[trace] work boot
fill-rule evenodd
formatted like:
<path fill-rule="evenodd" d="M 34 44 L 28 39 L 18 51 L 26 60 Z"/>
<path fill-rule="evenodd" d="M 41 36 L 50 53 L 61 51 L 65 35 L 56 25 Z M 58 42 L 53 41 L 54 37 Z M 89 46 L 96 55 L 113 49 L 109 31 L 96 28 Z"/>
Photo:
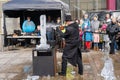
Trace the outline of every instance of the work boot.
<path fill-rule="evenodd" d="M 97 49 L 95 45 L 94 47 L 94 51 L 98 50 Z"/>
<path fill-rule="evenodd" d="M 99 51 L 99 47 L 96 47 L 96 51 Z"/>
<path fill-rule="evenodd" d="M 65 76 L 67 75 L 61 72 L 58 72 L 58 75 L 61 76 Z"/>

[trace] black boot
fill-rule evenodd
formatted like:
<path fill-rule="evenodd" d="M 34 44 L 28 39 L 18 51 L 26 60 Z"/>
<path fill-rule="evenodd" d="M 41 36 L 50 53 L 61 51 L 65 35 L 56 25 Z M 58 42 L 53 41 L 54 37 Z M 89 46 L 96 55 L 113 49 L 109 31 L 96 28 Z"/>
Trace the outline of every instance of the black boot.
<path fill-rule="evenodd" d="M 61 72 L 58 72 L 58 75 L 62 76 L 66 76 L 67 75 Z"/>

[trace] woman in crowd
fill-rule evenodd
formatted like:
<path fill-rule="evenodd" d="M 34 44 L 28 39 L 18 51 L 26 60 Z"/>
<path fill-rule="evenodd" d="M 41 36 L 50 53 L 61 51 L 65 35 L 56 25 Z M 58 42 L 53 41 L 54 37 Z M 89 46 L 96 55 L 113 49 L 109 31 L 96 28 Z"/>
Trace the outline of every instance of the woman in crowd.
<path fill-rule="evenodd" d="M 94 48 L 95 51 L 98 51 L 99 50 L 98 46 L 99 40 L 99 30 L 100 22 L 98 20 L 98 16 L 96 14 L 91 22 L 91 24 L 93 35 Z"/>
<path fill-rule="evenodd" d="M 111 17 L 110 13 L 106 13 L 105 19 L 106 18 L 105 20 L 107 25 L 110 25 L 111 23 Z"/>

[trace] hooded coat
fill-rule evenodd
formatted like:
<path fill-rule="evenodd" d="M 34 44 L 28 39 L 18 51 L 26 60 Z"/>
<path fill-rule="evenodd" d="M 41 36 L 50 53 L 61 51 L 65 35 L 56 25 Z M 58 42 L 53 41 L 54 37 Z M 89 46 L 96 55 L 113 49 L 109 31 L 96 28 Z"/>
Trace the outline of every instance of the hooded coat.
<path fill-rule="evenodd" d="M 84 30 L 83 40 L 86 41 L 92 41 L 92 37 L 91 28 L 90 20 L 89 19 L 85 19 L 83 24 L 85 25 L 82 27 L 83 32 Z"/>

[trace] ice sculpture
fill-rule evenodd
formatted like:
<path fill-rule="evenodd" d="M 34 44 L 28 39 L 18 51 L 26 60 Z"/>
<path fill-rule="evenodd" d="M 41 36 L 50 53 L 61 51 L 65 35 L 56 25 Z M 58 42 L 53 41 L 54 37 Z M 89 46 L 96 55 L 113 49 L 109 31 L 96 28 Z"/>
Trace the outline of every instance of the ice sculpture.
<path fill-rule="evenodd" d="M 109 57 L 110 45 L 109 47 L 110 41 L 108 36 L 106 36 L 105 46 L 104 57 L 104 66 L 101 72 L 101 76 L 104 77 L 104 80 L 116 80 L 116 78 L 114 74 L 114 68 L 112 59 Z"/>
<path fill-rule="evenodd" d="M 46 15 L 41 15 L 40 18 L 40 22 L 41 26 L 40 24 L 41 30 L 41 35 L 40 44 L 38 45 L 36 45 L 36 49 L 45 50 L 49 49 L 51 47 L 49 46 L 51 45 L 47 44 L 46 33 Z"/>

